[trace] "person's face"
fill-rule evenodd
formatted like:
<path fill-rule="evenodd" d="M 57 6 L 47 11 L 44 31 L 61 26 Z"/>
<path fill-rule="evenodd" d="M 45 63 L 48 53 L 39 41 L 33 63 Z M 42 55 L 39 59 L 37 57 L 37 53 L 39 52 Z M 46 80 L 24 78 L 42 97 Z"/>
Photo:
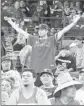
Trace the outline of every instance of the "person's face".
<path fill-rule="evenodd" d="M 70 47 L 70 54 L 74 54 L 76 49 L 76 47 Z"/>
<path fill-rule="evenodd" d="M 76 88 L 73 84 L 73 86 L 68 87 L 62 90 L 64 91 L 62 91 L 67 97 L 71 98 L 74 98 L 76 93 Z"/>
<path fill-rule="evenodd" d="M 22 77 L 22 82 L 24 86 L 28 86 L 29 85 L 34 84 L 35 80 L 35 78 L 34 78 L 32 73 L 30 72 L 23 72 Z"/>
<path fill-rule="evenodd" d="M 10 70 L 11 64 L 11 62 L 9 61 L 6 61 L 2 62 L 2 70 L 6 71 L 4 70 Z"/>
<path fill-rule="evenodd" d="M 9 81 L 3 80 L 5 81 L 2 81 L 1 85 L 1 89 L 2 91 L 6 91 L 8 93 L 12 92 L 11 91 L 11 86 Z"/>
<path fill-rule="evenodd" d="M 76 15 L 76 10 L 72 10 L 72 15 Z"/>
<path fill-rule="evenodd" d="M 64 2 L 64 7 L 69 7 L 69 2 L 67 1 Z"/>
<path fill-rule="evenodd" d="M 40 29 L 39 28 L 38 33 L 40 37 L 45 37 L 47 35 L 48 31 L 49 30 L 44 29 Z"/>
<path fill-rule="evenodd" d="M 20 6 L 20 4 L 17 0 L 14 5 L 14 6 L 17 10 Z"/>
<path fill-rule="evenodd" d="M 25 6 L 25 2 L 23 1 L 20 2 L 20 7 L 24 7 Z"/>
<path fill-rule="evenodd" d="M 40 1 L 40 6 L 42 6 L 44 2 L 43 0 Z"/>
<path fill-rule="evenodd" d="M 70 8 L 67 8 L 66 13 L 68 16 L 70 13 Z"/>
<path fill-rule="evenodd" d="M 74 5 L 72 1 L 70 4 L 70 7 L 74 7 Z"/>
<path fill-rule="evenodd" d="M 47 84 L 53 83 L 52 82 L 53 79 L 52 76 L 46 73 L 41 76 L 41 80 L 44 85 Z"/>
<path fill-rule="evenodd" d="M 63 71 L 66 67 L 66 63 L 61 63 L 63 64 L 58 64 L 57 67 L 57 71 L 59 74 L 59 71 Z"/>
<path fill-rule="evenodd" d="M 76 7 L 79 7 L 80 6 L 80 2 L 76 2 Z"/>
<path fill-rule="evenodd" d="M 82 44 L 82 41 L 78 40 L 75 40 L 76 43 L 79 48 Z"/>

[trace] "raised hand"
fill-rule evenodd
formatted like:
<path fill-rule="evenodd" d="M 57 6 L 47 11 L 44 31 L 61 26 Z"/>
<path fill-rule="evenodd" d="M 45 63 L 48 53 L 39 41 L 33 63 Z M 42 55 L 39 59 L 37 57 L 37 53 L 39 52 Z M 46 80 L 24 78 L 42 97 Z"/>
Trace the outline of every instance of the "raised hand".
<path fill-rule="evenodd" d="M 81 15 L 76 15 L 73 17 L 73 21 L 74 23 L 78 22 L 81 17 Z"/>
<path fill-rule="evenodd" d="M 4 18 L 5 21 L 10 21 L 12 19 L 6 16 Z"/>

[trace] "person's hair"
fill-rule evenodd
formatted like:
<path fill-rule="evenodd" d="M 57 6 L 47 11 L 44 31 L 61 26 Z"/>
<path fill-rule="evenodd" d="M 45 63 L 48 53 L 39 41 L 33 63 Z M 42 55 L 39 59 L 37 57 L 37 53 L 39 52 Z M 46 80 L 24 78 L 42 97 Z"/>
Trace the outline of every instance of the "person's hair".
<path fill-rule="evenodd" d="M 35 70 L 26 68 L 24 68 L 22 74 L 25 72 L 31 72 L 34 78 L 36 78 L 36 74 Z"/>

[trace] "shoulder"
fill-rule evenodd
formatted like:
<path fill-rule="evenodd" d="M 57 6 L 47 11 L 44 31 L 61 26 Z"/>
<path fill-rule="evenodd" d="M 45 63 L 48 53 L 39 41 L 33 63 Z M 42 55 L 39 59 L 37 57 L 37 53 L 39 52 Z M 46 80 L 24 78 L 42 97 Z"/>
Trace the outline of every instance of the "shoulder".
<path fill-rule="evenodd" d="M 45 94 L 44 93 L 46 92 L 41 88 L 35 87 L 37 88 L 37 92 Z"/>
<path fill-rule="evenodd" d="M 80 105 L 80 102 L 78 100 L 74 100 L 74 105 Z"/>
<path fill-rule="evenodd" d="M 15 89 L 12 93 L 16 95 L 21 91 L 21 88 L 16 88 L 18 89 Z"/>

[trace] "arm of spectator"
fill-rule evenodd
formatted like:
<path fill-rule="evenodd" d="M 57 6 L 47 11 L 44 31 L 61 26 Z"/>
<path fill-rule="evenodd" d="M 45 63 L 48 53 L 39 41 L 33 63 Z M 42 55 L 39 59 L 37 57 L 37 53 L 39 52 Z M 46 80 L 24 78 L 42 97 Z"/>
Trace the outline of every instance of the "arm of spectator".
<path fill-rule="evenodd" d="M 55 62 L 60 56 L 60 55 L 59 53 L 56 57 L 55 55 Z"/>
<path fill-rule="evenodd" d="M 67 32 L 74 26 L 75 26 L 78 21 L 79 21 L 80 17 L 80 15 L 76 15 L 78 16 L 74 16 L 76 17 L 74 18 L 72 23 L 67 26 L 60 31 L 59 30 L 58 34 L 54 34 L 57 35 L 57 40 L 60 40 L 63 35 Z"/>
<path fill-rule="evenodd" d="M 8 17 L 4 17 L 4 20 L 6 20 L 17 32 L 27 36 L 29 37 L 31 35 L 22 29 L 20 28 L 19 28 L 17 24 L 16 23 L 12 21 L 12 19 Z"/>
<path fill-rule="evenodd" d="M 37 98 L 38 105 L 51 105 L 51 103 L 46 94 L 46 92 L 39 88 L 37 91 L 36 100 Z"/>

